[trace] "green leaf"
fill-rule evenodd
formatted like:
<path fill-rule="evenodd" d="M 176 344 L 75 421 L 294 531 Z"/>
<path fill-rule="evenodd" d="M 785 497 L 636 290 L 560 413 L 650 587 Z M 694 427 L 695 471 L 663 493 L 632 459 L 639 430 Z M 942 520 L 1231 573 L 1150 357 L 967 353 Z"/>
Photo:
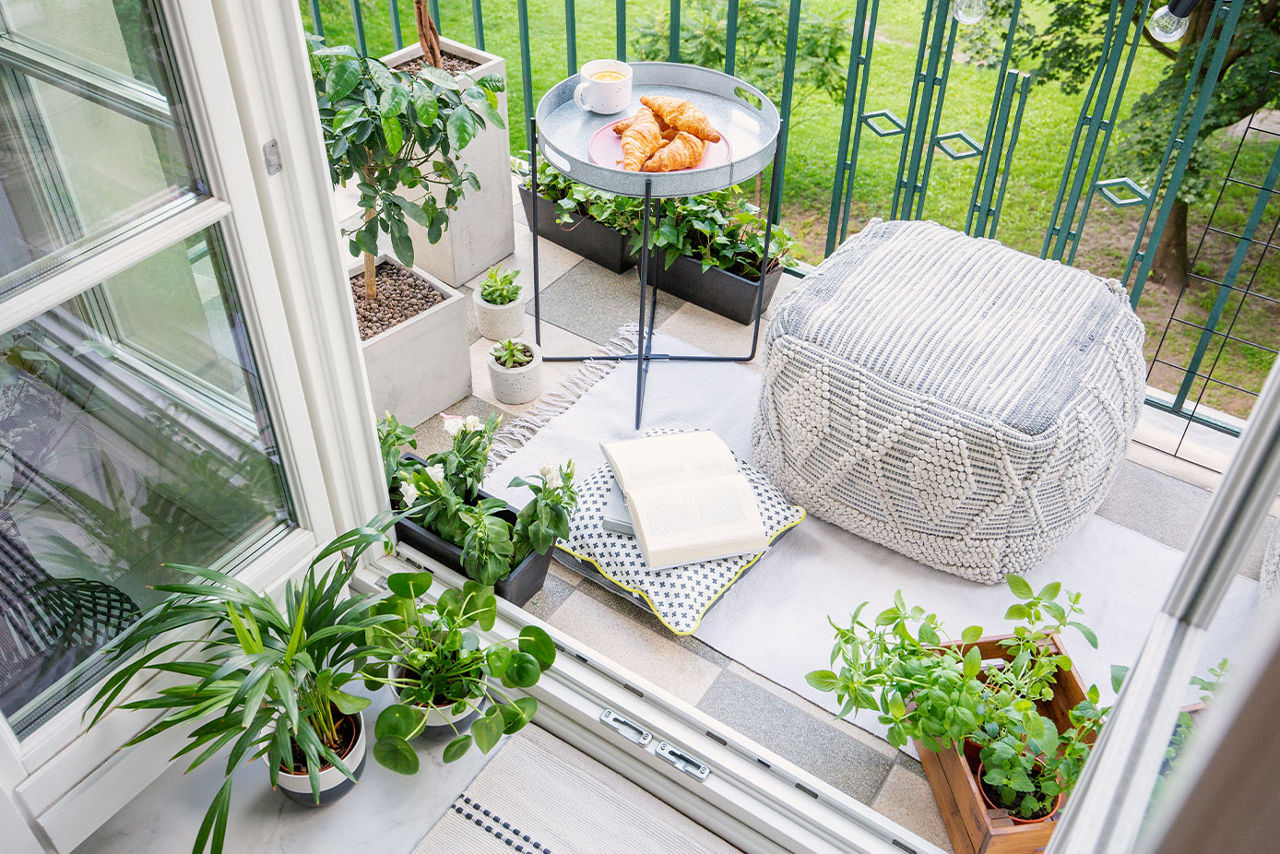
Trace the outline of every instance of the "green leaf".
<path fill-rule="evenodd" d="M 805 677 L 806 681 L 809 685 L 817 690 L 830 693 L 836 691 L 840 684 L 840 679 L 833 671 L 827 670 L 816 670 L 808 673 Z"/>
<path fill-rule="evenodd" d="M 373 753 L 375 760 L 385 767 L 394 772 L 406 775 L 413 775 L 419 770 L 420 762 L 416 752 L 406 739 L 399 737 L 382 737 L 377 740 L 373 749 Z"/>
<path fill-rule="evenodd" d="M 523 652 L 515 652 L 505 675 L 505 680 L 517 687 L 527 688 L 536 684 L 541 674 L 542 670 L 537 660 L 530 654 Z"/>
<path fill-rule="evenodd" d="M 465 148 L 474 138 L 478 129 L 477 123 L 471 112 L 465 109 L 455 109 L 451 114 L 447 123 L 447 132 L 450 144 L 455 154 Z"/>
<path fill-rule="evenodd" d="M 1081 623 L 1073 621 L 1067 624 L 1076 629 L 1095 650 L 1098 646 L 1098 640 L 1093 630 Z"/>
<path fill-rule="evenodd" d="M 474 722 L 471 728 L 471 734 L 477 747 L 484 753 L 488 753 L 499 741 L 503 733 L 503 723 L 501 713 L 496 707 L 491 707 L 490 712 Z"/>
<path fill-rule="evenodd" d="M 417 114 L 417 120 L 419 124 L 428 127 L 436 121 L 439 111 L 438 101 L 433 93 L 420 87 L 411 94 L 411 100 Z"/>
<path fill-rule="evenodd" d="M 966 678 L 972 678 L 976 676 L 981 669 L 982 661 L 982 656 L 979 649 L 976 645 L 970 647 L 963 659 L 963 673 Z"/>
<path fill-rule="evenodd" d="M 392 573 L 387 579 L 387 585 L 393 594 L 404 599 L 416 599 L 428 592 L 433 582 L 433 576 L 431 572 Z"/>
<path fill-rule="evenodd" d="M 1011 574 L 1006 577 L 1008 586 L 1015 596 L 1021 599 L 1029 599 L 1034 598 L 1034 592 L 1029 583 L 1020 575 Z"/>
<path fill-rule="evenodd" d="M 556 656 L 555 644 L 547 632 L 539 627 L 530 625 L 523 628 L 520 633 L 518 644 L 520 651 L 530 654 L 537 662 L 542 670 L 546 670 L 554 663 Z"/>
<path fill-rule="evenodd" d="M 497 678 L 501 678 L 506 674 L 511 662 L 514 652 L 511 648 L 504 646 L 494 646 L 486 652 L 486 660 L 491 675 Z"/>
<path fill-rule="evenodd" d="M 393 229 L 390 233 L 390 238 L 394 254 L 401 264 L 407 267 L 412 266 L 415 253 L 411 238 L 405 229 Z"/>
<path fill-rule="evenodd" d="M 403 146 L 403 131 L 399 120 L 396 116 L 383 114 L 380 118 L 380 123 L 389 155 L 394 158 Z"/>
<path fill-rule="evenodd" d="M 1123 665 L 1113 664 L 1110 669 L 1112 690 L 1118 694 L 1122 687 L 1124 680 L 1127 676 L 1130 667 Z"/>
<path fill-rule="evenodd" d="M 330 70 L 326 79 L 326 94 L 330 101 L 336 102 L 349 95 L 359 82 L 360 78 L 360 66 L 358 62 L 348 59 L 336 63 Z"/>
<path fill-rule="evenodd" d="M 966 644 L 971 644 L 975 643 L 981 638 L 983 630 L 982 626 L 973 625 L 964 629 L 961 634 L 961 640 Z"/>
<path fill-rule="evenodd" d="M 459 736 L 454 739 L 444 748 L 443 755 L 443 761 L 446 763 L 451 763 L 463 757 L 471 747 L 473 740 L 471 736 L 465 734 Z"/>
<path fill-rule="evenodd" d="M 1026 619 L 1029 613 L 1026 605 L 1020 604 L 1013 604 L 1007 610 L 1003 618 L 1012 621 L 1020 621 Z"/>
<path fill-rule="evenodd" d="M 387 707 L 379 714 L 375 724 L 374 739 L 393 738 L 401 738 L 406 739 L 412 736 L 421 720 L 421 713 L 413 708 L 406 704 L 394 704 Z"/>
<path fill-rule="evenodd" d="M 343 714 L 354 715 L 371 705 L 371 699 L 341 691 L 333 691 L 330 695 L 330 700 Z"/>
<path fill-rule="evenodd" d="M 409 101 L 409 91 L 398 83 L 383 91 L 379 99 L 379 110 L 385 121 L 387 117 L 395 118 L 399 116 Z"/>
<path fill-rule="evenodd" d="M 343 108 L 338 111 L 334 117 L 333 128 L 335 132 L 343 130 L 361 120 L 366 114 L 366 107 L 362 104 L 355 104 Z"/>
<path fill-rule="evenodd" d="M 1045 585 L 1037 595 L 1037 598 L 1044 600 L 1052 600 L 1056 598 L 1060 592 L 1061 586 L 1060 582 L 1054 581 Z"/>

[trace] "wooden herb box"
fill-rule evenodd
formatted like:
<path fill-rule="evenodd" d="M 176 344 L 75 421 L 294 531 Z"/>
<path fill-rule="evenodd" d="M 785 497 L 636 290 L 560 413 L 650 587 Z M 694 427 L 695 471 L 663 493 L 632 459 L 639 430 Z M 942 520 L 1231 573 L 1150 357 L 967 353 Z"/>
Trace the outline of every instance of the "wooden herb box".
<path fill-rule="evenodd" d="M 1005 810 L 988 807 L 978 786 L 978 746 L 967 742 L 964 750 L 929 751 L 919 740 L 915 745 L 956 854 L 1027 854 L 1044 851 L 1066 806 L 1065 796 L 1059 810 L 1043 821 L 1021 824 L 1015 823 Z M 1052 701 L 1041 704 L 1040 712 L 1056 724 L 1061 731 L 1069 727 L 1069 711 L 1087 698 L 1078 672 L 1074 669 L 1058 674 Z M 999 643 L 1013 635 L 983 637 L 976 642 L 984 661 L 1009 660 L 1010 656 Z M 1058 653 L 1065 654 L 1061 638 L 1054 634 L 1049 641 Z M 957 642 L 949 644 L 967 652 L 969 645 Z"/>

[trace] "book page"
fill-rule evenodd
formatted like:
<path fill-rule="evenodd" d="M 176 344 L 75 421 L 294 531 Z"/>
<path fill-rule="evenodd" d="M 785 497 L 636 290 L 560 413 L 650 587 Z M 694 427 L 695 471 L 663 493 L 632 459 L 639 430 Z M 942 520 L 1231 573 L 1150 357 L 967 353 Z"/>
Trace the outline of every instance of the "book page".
<path fill-rule="evenodd" d="M 666 484 L 703 479 L 709 476 L 735 474 L 738 469 L 731 452 L 722 440 L 709 430 L 688 433 L 665 435 L 604 444 L 602 448 L 624 492 Z"/>
<path fill-rule="evenodd" d="M 689 483 L 680 483 L 637 490 L 627 496 L 633 523 L 650 566 L 656 568 L 761 550 L 768 543 L 749 483 L 740 474 Z"/>

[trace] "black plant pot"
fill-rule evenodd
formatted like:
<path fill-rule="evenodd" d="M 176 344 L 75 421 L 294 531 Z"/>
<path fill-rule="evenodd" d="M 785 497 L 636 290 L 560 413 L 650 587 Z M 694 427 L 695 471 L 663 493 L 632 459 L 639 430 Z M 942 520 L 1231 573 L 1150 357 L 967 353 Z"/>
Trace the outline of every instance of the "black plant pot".
<path fill-rule="evenodd" d="M 571 215 L 569 223 L 557 222 L 557 211 L 555 202 L 540 197 L 538 207 L 537 225 L 539 235 L 615 273 L 623 273 L 636 265 L 636 259 L 628 250 L 628 239 L 624 234 L 587 217 Z M 527 222 L 532 222 L 532 195 L 526 187 L 520 187 L 520 194 Z"/>
<path fill-rule="evenodd" d="M 754 278 L 748 279 L 715 267 L 702 272 L 700 260 L 687 256 L 681 256 L 674 261 L 670 268 L 664 269 L 658 260 L 657 286 L 661 290 L 742 324 L 753 323 L 759 282 Z M 782 267 L 778 264 L 765 275 L 762 312 L 768 307 L 782 273 Z"/>
<path fill-rule="evenodd" d="M 548 572 L 551 554 L 549 549 L 546 554 L 531 553 L 504 578 L 495 584 L 495 594 L 519 606 L 526 604 L 543 586 Z M 397 538 L 402 542 L 465 576 L 462 564 L 462 548 L 409 519 L 402 519 L 396 523 Z M 516 511 L 508 505 L 496 514 L 514 527 L 517 518 Z M 481 489 L 478 496 L 482 499 L 497 497 Z M 403 458 L 424 462 L 417 455 L 406 454 Z"/>

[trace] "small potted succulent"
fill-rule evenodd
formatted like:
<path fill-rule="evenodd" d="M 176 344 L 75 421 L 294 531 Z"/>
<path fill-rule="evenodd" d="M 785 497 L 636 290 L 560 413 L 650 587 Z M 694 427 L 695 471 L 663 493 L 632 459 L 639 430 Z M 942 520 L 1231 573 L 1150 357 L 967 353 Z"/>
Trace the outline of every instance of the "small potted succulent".
<path fill-rule="evenodd" d="M 390 514 L 383 514 L 364 527 L 342 534 L 320 551 L 301 580 L 286 583 L 281 603 L 214 569 L 173 566 L 191 576 L 190 582 L 154 586 L 171 597 L 142 615 L 109 656 L 126 664 L 108 679 L 90 703 L 95 724 L 134 680 L 145 672 L 177 677 L 177 681 L 152 696 L 122 704 L 120 708 L 162 713 L 158 719 L 127 743 L 136 744 L 177 727 L 199 724 L 186 735 L 188 743 L 174 758 L 194 753 L 190 768 L 197 767 L 229 746 L 222 785 L 210 803 L 192 850 L 220 852 L 229 814 L 234 772 L 248 759 L 263 758 L 272 786 L 301 805 L 323 806 L 346 794 L 364 771 L 368 733 L 361 713 L 371 701 L 346 690 L 375 650 L 366 643 L 367 632 L 395 617 L 374 611 L 372 597 L 347 597 L 348 584 L 360 555 L 375 543 L 390 548 Z M 197 629 L 199 640 L 170 633 Z M 335 564 L 321 573 L 317 567 L 336 555 Z"/>
<path fill-rule="evenodd" d="M 420 761 L 410 742 L 421 735 L 452 737 L 443 752 L 447 763 L 464 756 L 473 744 L 487 754 L 503 735 L 517 732 L 535 716 L 537 700 L 509 693 L 530 688 L 555 661 L 556 647 L 547 632 L 535 626 L 524 626 L 518 638 L 483 646 L 470 627 L 493 628 L 497 605 L 492 591 L 469 579 L 461 589 L 445 590 L 434 604 L 421 599 L 433 583 L 430 572 L 392 574 L 387 580 L 390 595 L 377 604 L 374 612 L 394 618 L 369 629 L 369 641 L 376 650 L 362 674 L 368 687 L 391 686 L 398 701 L 381 712 L 375 726 L 374 758 L 382 765 L 401 774 L 416 774 Z"/>
<path fill-rule="evenodd" d="M 987 851 L 995 840 L 1000 851 L 1027 852 L 1042 850 L 1050 838 L 1061 806 L 1080 777 L 1092 743 L 1110 709 L 1099 707 L 1097 686 L 1084 689 L 1059 637 L 1069 626 L 1096 647 L 1094 632 L 1074 618 L 1081 613 L 1078 594 L 1069 594 L 1059 603 L 1060 583 L 1048 583 L 1037 594 L 1021 576 L 1009 575 L 1008 585 L 1018 600 L 1008 608 L 1005 618 L 1019 622 L 1012 634 L 984 637 L 981 626 L 966 627 L 958 641 L 945 640 L 939 618 L 919 607 L 908 608 L 901 595 L 869 624 L 859 618 L 867 603 L 856 609 L 847 627 L 837 626 L 831 661 L 841 669 L 812 671 L 805 678 L 814 689 L 835 693 L 842 717 L 864 709 L 877 713 L 879 722 L 888 727 L 887 740 L 896 748 L 914 740 L 949 833 L 957 849 Z"/>
<path fill-rule="evenodd" d="M 519 271 L 493 266 L 483 283 L 473 291 L 473 300 L 479 332 L 483 337 L 495 341 L 518 337 L 523 334 L 525 318 L 524 301 L 520 299 L 521 287 L 516 281 Z"/>
<path fill-rule="evenodd" d="M 514 338 L 508 338 L 497 343 L 489 350 L 488 369 L 494 394 L 498 401 L 514 405 L 527 403 L 535 399 L 541 391 L 542 358 L 540 349 L 533 343 Z"/>
<path fill-rule="evenodd" d="M 560 466 L 544 465 L 539 474 L 514 478 L 509 486 L 528 489 L 533 497 L 519 510 L 480 488 L 495 430 L 502 420 L 496 414 L 483 423 L 475 415 L 464 418 L 444 416 L 444 427 L 453 439 L 450 449 L 421 458 L 411 454 L 400 454 L 401 446 L 417 447 L 411 431 L 388 414 L 379 424 L 380 443 L 393 507 L 401 514 L 395 528 L 400 541 L 462 573 L 519 606 L 525 604 L 544 584 L 550 561 L 550 551 L 558 538 L 568 537 L 570 516 L 577 502 L 572 460 Z"/>

